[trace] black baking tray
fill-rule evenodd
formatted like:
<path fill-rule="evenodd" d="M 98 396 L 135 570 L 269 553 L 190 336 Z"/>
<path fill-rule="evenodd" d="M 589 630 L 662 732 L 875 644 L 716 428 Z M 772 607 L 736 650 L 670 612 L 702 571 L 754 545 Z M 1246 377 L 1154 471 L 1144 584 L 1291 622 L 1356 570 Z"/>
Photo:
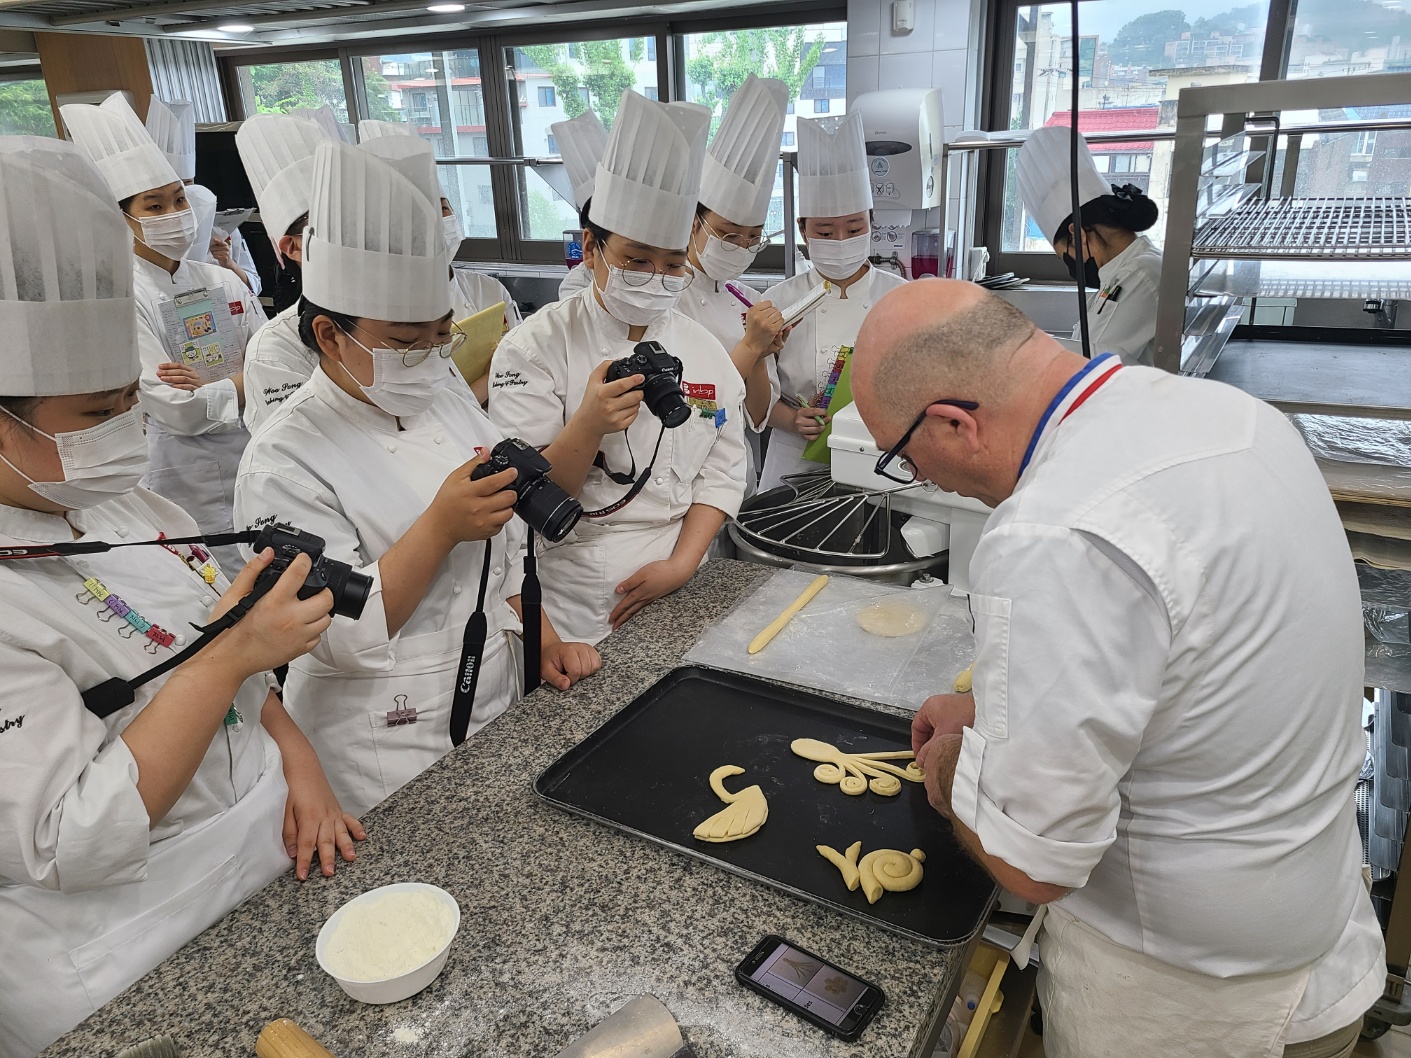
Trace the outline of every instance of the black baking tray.
<path fill-rule="evenodd" d="M 967 941 L 980 927 L 997 892 L 991 879 L 956 843 L 948 822 L 930 807 L 922 784 L 907 782 L 899 796 L 847 795 L 812 778 L 816 764 L 791 753 L 790 742 L 808 736 L 859 753 L 910 748 L 909 722 L 901 718 L 744 675 L 697 667 L 675 668 L 543 772 L 535 782 L 535 792 L 552 804 L 738 874 L 937 947 Z M 875 849 L 923 850 L 926 855 L 922 884 L 908 893 L 884 893 L 877 904 L 869 905 L 860 889 L 849 893 L 837 868 L 818 854 L 815 845 L 830 845 L 841 852 L 860 839 L 863 855 Z M 732 843 L 703 843 L 692 836 L 697 824 L 725 807 L 708 786 L 709 773 L 727 763 L 745 768 L 744 774 L 724 780 L 728 790 L 760 784 L 769 804 L 768 822 L 753 836 Z"/>

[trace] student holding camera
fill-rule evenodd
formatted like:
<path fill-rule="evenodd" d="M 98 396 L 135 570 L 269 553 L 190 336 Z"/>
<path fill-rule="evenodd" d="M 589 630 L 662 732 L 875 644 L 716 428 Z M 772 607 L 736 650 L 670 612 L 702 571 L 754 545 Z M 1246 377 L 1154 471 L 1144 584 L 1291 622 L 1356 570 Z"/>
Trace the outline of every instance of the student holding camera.
<path fill-rule="evenodd" d="M 503 430 L 541 448 L 553 467 L 552 478 L 587 508 L 573 535 L 541 556 L 545 606 L 562 634 L 595 644 L 650 603 L 689 581 L 726 517 L 735 514 L 743 496 L 746 457 L 740 413 L 745 394 L 740 374 L 717 339 L 674 307 L 692 278 L 686 251 L 696 210 L 709 111 L 687 103 L 662 104 L 624 91 L 589 203 L 582 268 L 591 271 L 592 285 L 537 313 L 503 339 L 492 365 L 490 415 Z"/>
<path fill-rule="evenodd" d="M 337 850 L 350 860 L 363 828 L 338 807 L 312 750 L 269 689 L 269 671 L 308 649 L 329 624 L 330 594 L 298 600 L 310 559 L 299 557 L 245 616 L 189 658 L 180 657 L 198 641 L 191 628 L 216 621 L 248 593 L 273 556 L 262 553 L 229 585 L 200 547 L 177 542 L 198 534 L 196 523 L 172 503 L 136 485 L 149 466 L 137 395 L 141 370 L 130 234 L 98 171 L 73 145 L 49 138 L 0 138 L 0 438 L 0 673 L 0 948 L 0 1057 L 34 1055 L 297 861 L 301 878 L 317 845 L 325 874 L 332 874 Z M 27 558 L 21 548 L 106 542 L 117 544 L 153 543 L 92 554 Z M 127 695 L 103 705 L 90 693 L 114 680 Z M 135 688 L 125 687 L 165 663 L 174 666 Z"/>
<path fill-rule="evenodd" d="M 519 695 L 512 635 L 520 631 L 518 601 L 525 524 L 515 517 L 520 482 L 515 469 L 476 475 L 486 456 L 504 440 L 447 359 L 453 350 L 446 249 L 438 207 L 426 192 L 434 161 L 415 183 L 391 164 L 359 149 L 328 141 L 316 150 L 310 221 L 304 237 L 300 337 L 320 361 L 309 382 L 271 413 L 246 452 L 236 490 L 237 518 L 252 528 L 285 521 L 325 538 L 328 553 L 374 579 L 366 611 L 357 623 L 338 618 L 311 655 L 292 664 L 286 686 L 287 707 L 320 754 L 336 792 L 359 812 L 378 803 L 506 709 Z M 598 655 L 589 645 L 562 642 L 547 619 L 542 624 L 542 677 L 561 690 L 598 669 Z M 468 620 L 482 612 L 486 630 L 478 657 L 465 649 Z M 478 680 L 464 690 L 459 676 L 470 662 Z"/>

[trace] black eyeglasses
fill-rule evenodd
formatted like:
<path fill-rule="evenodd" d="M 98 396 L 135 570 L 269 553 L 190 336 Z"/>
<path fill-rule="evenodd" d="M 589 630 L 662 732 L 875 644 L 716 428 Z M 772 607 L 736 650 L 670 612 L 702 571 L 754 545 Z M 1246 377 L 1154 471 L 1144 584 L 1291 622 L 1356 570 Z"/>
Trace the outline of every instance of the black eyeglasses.
<path fill-rule="evenodd" d="M 929 408 L 939 405 L 951 406 L 968 411 L 978 410 L 979 404 L 973 401 L 956 399 L 940 399 L 929 403 L 920 412 L 910 426 L 896 443 L 878 458 L 874 468 L 875 473 L 890 480 L 905 484 L 913 484 L 917 479 L 916 468 L 909 460 L 900 455 L 910 441 L 915 432 L 928 416 Z M 897 470 L 890 469 L 890 464 L 900 460 Z"/>

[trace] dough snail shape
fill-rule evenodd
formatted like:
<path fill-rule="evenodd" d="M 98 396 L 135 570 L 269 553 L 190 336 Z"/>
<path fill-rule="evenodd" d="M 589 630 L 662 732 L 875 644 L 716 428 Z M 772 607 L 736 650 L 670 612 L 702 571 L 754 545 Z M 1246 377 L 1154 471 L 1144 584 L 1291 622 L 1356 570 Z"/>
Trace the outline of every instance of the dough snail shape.
<path fill-rule="evenodd" d="M 859 860 L 862 844 L 859 840 L 848 847 L 844 854 L 831 847 L 822 845 L 816 846 L 816 850 L 839 870 L 849 891 L 856 891 L 860 885 L 869 904 L 875 904 L 881 897 L 884 891 L 903 892 L 916 888 L 922 880 L 925 855 L 921 849 L 914 849 L 909 853 L 888 849 L 874 850 Z"/>
<path fill-rule="evenodd" d="M 768 805 L 761 787 L 754 785 L 732 794 L 723 785 L 722 779 L 744 773 L 744 768 L 728 765 L 715 769 L 708 779 L 714 793 L 728 806 L 698 825 L 692 835 L 699 840 L 718 843 L 738 840 L 756 833 L 766 822 L 768 815 Z"/>
<path fill-rule="evenodd" d="M 914 761 L 914 753 L 910 751 L 863 753 L 848 753 L 821 741 L 804 738 L 791 743 L 791 751 L 800 757 L 821 763 L 814 771 L 814 778 L 822 783 L 839 786 L 843 794 L 857 797 L 868 790 L 883 796 L 896 796 L 901 792 L 904 780 L 917 783 L 924 783 L 924 774 Z M 904 769 L 886 762 L 908 760 Z"/>

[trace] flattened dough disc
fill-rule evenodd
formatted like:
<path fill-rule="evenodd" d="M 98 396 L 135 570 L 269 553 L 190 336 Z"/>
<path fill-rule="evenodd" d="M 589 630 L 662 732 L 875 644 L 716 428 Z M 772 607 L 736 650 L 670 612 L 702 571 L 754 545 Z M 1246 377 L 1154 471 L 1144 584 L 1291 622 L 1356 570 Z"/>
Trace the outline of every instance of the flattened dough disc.
<path fill-rule="evenodd" d="M 920 631 L 927 625 L 927 617 L 924 611 L 911 602 L 901 598 L 889 598 L 863 607 L 857 612 L 856 619 L 862 629 L 871 634 L 884 637 L 904 637 Z"/>

